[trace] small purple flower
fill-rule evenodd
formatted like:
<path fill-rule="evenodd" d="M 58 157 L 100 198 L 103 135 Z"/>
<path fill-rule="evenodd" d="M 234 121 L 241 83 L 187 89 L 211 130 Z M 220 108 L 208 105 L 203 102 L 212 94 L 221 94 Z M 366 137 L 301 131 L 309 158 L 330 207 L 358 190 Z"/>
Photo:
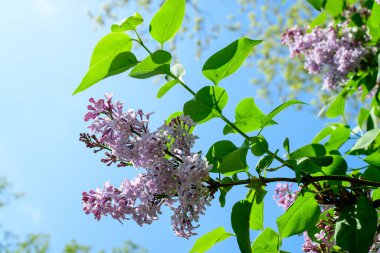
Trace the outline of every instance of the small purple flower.
<path fill-rule="evenodd" d="M 274 190 L 275 195 L 273 197 L 274 200 L 276 201 L 277 205 L 282 207 L 284 209 L 282 210 L 287 210 L 293 203 L 294 202 L 296 197 L 296 193 L 292 191 L 292 184 L 288 183 L 282 183 L 284 184 L 278 183 L 277 183 Z"/>

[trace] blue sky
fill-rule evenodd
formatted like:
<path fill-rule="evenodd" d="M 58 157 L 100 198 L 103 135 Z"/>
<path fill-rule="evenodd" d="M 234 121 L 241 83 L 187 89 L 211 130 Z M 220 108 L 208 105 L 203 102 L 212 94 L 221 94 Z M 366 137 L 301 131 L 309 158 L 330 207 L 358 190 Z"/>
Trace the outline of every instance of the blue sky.
<path fill-rule="evenodd" d="M 74 239 L 97 250 L 103 249 L 108 250 L 129 239 L 145 247 L 151 252 L 188 252 L 197 237 L 187 240 L 175 237 L 171 230 L 169 209 L 151 226 L 140 227 L 132 222 L 120 223 L 107 217 L 98 222 L 82 213 L 81 192 L 101 185 L 109 179 L 117 186 L 126 177 L 132 177 L 135 172 L 133 168 L 106 167 L 100 161 L 100 156 L 95 155 L 78 141 L 79 133 L 87 130 L 83 118 L 89 97 L 98 98 L 111 91 L 117 99 L 125 101 L 126 107 L 156 112 L 152 118 L 152 126 L 159 126 L 172 112 L 181 110 L 182 104 L 192 97 L 178 86 L 161 100 L 156 99 L 156 93 L 161 83 L 154 83 L 150 80 L 136 80 L 128 78 L 126 74 L 108 79 L 88 90 L 75 96 L 71 95 L 87 69 L 93 47 L 101 37 L 108 33 L 108 27 L 95 30 L 94 24 L 85 14 L 85 8 L 97 9 L 100 1 L 54 0 L 24 0 L 20 1 L 1 1 L 0 6 L 0 86 L 0 109 L 2 120 L 0 127 L 0 175 L 6 175 L 13 184 L 15 190 L 26 193 L 25 197 L 0 210 L 0 222 L 5 228 L 21 235 L 40 232 L 51 234 L 51 252 L 60 252 L 66 242 Z M 289 109 L 275 119 L 281 126 L 274 126 L 263 131 L 273 149 L 280 148 L 285 137 L 289 137 L 293 150 L 311 140 L 325 122 L 308 112 Z M 242 69 L 219 84 L 226 89 L 230 99 L 225 111 L 226 115 L 232 119 L 235 106 L 242 98 L 255 96 L 256 90 L 248 81 L 255 73 L 255 69 Z M 222 225 L 230 232 L 230 211 L 233 203 L 244 198 L 247 189 L 239 186 L 230 194 L 225 208 L 219 208 L 217 198 L 201 220 L 200 235 Z M 194 60 L 195 50 L 191 43 L 183 42 L 179 48 L 180 60 L 187 70 L 185 81 L 195 90 L 209 84 L 201 74 L 202 61 Z M 207 152 L 208 146 L 221 139 L 231 139 L 239 146 L 243 140 L 238 136 L 222 136 L 222 129 L 224 125 L 222 121 L 215 119 L 208 124 L 199 126 L 195 132 L 200 138 L 197 148 Z M 266 202 L 265 224 L 275 229 L 275 219 L 283 210 L 276 206 L 269 195 Z M 205 58 L 237 38 L 223 32 L 212 48 L 204 53 Z M 209 252 L 237 252 L 237 243 L 231 238 Z M 214 12 L 215 17 L 225 17 L 229 8 L 235 8 L 235 4 L 227 1 L 216 1 L 221 3 Z M 284 249 L 298 253 L 303 238 L 295 238 L 284 241 Z M 269 112 L 274 106 L 268 106 L 262 101 L 256 100 L 264 112 Z M 251 157 L 249 161 L 253 167 L 258 160 Z M 132 15 L 134 9 L 123 11 Z M 269 186 L 270 196 L 273 187 Z M 144 25 L 149 23 L 148 17 Z"/>

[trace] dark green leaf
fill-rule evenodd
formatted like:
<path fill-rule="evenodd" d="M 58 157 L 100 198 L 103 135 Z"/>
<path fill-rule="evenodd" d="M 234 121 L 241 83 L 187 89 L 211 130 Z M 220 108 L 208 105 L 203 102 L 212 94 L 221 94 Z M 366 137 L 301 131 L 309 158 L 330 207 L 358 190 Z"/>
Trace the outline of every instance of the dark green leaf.
<path fill-rule="evenodd" d="M 112 33 L 107 35 L 100 40 L 96 46 L 93 51 L 89 69 L 85 76 L 79 85 L 76 89 L 73 94 L 75 94 L 85 90 L 101 80 L 107 77 L 118 74 L 122 72 L 127 70 L 137 64 L 137 59 L 133 54 L 129 52 L 132 47 L 132 43 L 131 39 L 128 35 L 121 33 Z"/>
<path fill-rule="evenodd" d="M 252 144 L 251 149 L 251 153 L 256 156 L 261 156 L 265 154 L 268 150 L 268 143 L 264 137 L 260 135 L 260 136 L 251 137 L 250 139 Z"/>
<path fill-rule="evenodd" d="M 334 118 L 338 116 L 343 116 L 344 114 L 345 103 L 346 99 L 345 98 L 342 94 L 337 95 L 335 98 L 329 106 L 326 112 L 326 116 L 330 118 Z"/>
<path fill-rule="evenodd" d="M 274 157 L 270 155 L 265 155 L 267 156 L 262 157 L 258 162 L 255 169 L 259 175 L 269 167 L 272 163 L 274 159 Z"/>
<path fill-rule="evenodd" d="M 159 10 L 154 16 L 151 21 L 150 26 L 150 33 L 153 38 L 161 44 L 171 39 L 177 32 L 181 26 L 185 14 L 185 10 L 186 0 L 166 0 Z"/>
<path fill-rule="evenodd" d="M 343 249 L 350 252 L 361 253 L 367 253 L 369 249 L 373 242 L 373 239 L 376 231 L 378 219 L 376 210 L 369 201 L 366 197 L 359 197 L 355 205 L 346 207 L 342 210 L 336 223 L 335 236 L 335 240 L 337 245 Z"/>
<path fill-rule="evenodd" d="M 262 40 L 253 40 L 246 38 L 240 38 L 227 46 L 213 55 L 207 60 L 202 69 L 203 75 L 217 85 L 221 80 L 235 72 L 242 64 L 246 58 L 250 53 L 253 47 L 260 43 Z"/>
<path fill-rule="evenodd" d="M 246 147 L 242 147 L 232 152 L 223 157 L 221 161 L 218 169 L 222 174 L 226 175 L 230 175 L 234 174 L 238 172 L 247 171 L 248 169 L 246 158 L 248 150 L 248 148 Z"/>
<path fill-rule="evenodd" d="M 285 150 L 287 153 L 288 155 L 290 152 L 290 147 L 289 140 L 290 139 L 286 138 L 283 143 L 283 146 Z"/>
<path fill-rule="evenodd" d="M 249 201 L 245 200 L 244 201 L 240 201 L 234 204 L 231 215 L 231 224 L 234 231 L 236 235 L 238 243 L 241 253 L 251 253 L 250 236 L 250 230 L 249 225 L 251 208 L 251 204 Z"/>
<path fill-rule="evenodd" d="M 219 87 L 209 86 L 204 87 L 196 93 L 195 97 L 191 100 L 185 103 L 184 107 L 184 111 L 185 115 L 189 115 L 195 122 L 199 123 L 203 123 L 215 117 L 218 117 L 220 113 L 227 103 L 228 99 L 228 96 L 226 92 L 223 88 Z"/>
<path fill-rule="evenodd" d="M 266 228 L 265 230 L 260 233 L 253 243 L 252 248 L 251 248 L 253 253 L 277 253 L 280 245 L 281 244 L 279 236 L 275 231 L 270 228 Z"/>
<path fill-rule="evenodd" d="M 262 112 L 257 106 L 253 98 L 246 98 L 240 101 L 235 110 L 235 118 L 236 120 L 234 124 L 237 127 L 245 133 L 253 131 L 259 129 L 261 125 L 261 121 L 265 116 Z M 230 125 L 226 125 L 223 130 L 223 134 L 227 134 L 236 132 Z M 275 122 L 271 121 L 270 124 L 275 124 Z"/>
<path fill-rule="evenodd" d="M 233 236 L 233 234 L 226 232 L 224 227 L 219 227 L 197 239 L 193 247 L 190 251 L 190 253 L 203 253 L 207 251 L 213 247 L 216 244 L 222 241 L 223 241 L 231 236 Z"/>
<path fill-rule="evenodd" d="M 373 166 L 369 166 L 364 172 L 362 176 L 365 179 L 372 181 L 380 182 L 380 167 Z"/>
<path fill-rule="evenodd" d="M 324 5 L 326 1 L 327 0 L 307 0 L 308 3 L 313 6 L 316 10 L 320 11 L 323 6 L 324 8 Z"/>
<path fill-rule="evenodd" d="M 290 100 L 286 102 L 277 107 L 262 119 L 261 122 L 260 128 L 262 128 L 268 125 L 272 120 L 275 116 L 283 110 L 292 105 L 297 104 L 306 104 L 306 103 L 296 100 Z"/>
<path fill-rule="evenodd" d="M 140 79 L 144 79 L 149 78 L 156 75 L 165 74 L 170 74 L 170 65 L 172 58 L 171 54 L 169 52 L 162 50 L 158 50 L 150 55 L 133 68 L 129 75 L 130 76 L 134 78 Z M 115 33 L 118 34 L 120 33 Z"/>
<path fill-rule="evenodd" d="M 124 32 L 130 30 L 135 30 L 144 20 L 140 14 L 138 13 L 134 13 L 133 16 L 128 17 L 127 19 L 123 21 L 120 25 L 118 24 L 113 24 L 111 27 L 111 31 L 114 32 Z"/>
<path fill-rule="evenodd" d="M 375 128 L 365 133 L 362 137 L 358 139 L 354 146 L 350 151 L 350 152 L 355 150 L 364 149 L 371 145 L 372 143 L 380 133 L 380 128 Z"/>
<path fill-rule="evenodd" d="M 296 150 L 289 155 L 290 159 L 297 159 L 305 157 L 312 157 L 319 156 L 323 156 L 326 154 L 326 150 L 324 146 L 320 144 L 311 144 L 304 146 Z"/>
<path fill-rule="evenodd" d="M 347 163 L 343 157 L 338 155 L 332 155 L 333 161 L 331 165 L 323 167 L 322 168 L 323 173 L 318 173 L 312 175 L 314 176 L 333 175 L 346 175 L 347 169 Z M 330 185 L 340 185 L 343 183 L 340 181 L 329 180 L 326 182 Z"/>
<path fill-rule="evenodd" d="M 282 238 L 285 238 L 294 235 L 299 234 L 311 227 L 315 225 L 318 220 L 320 213 L 320 209 L 318 204 L 314 198 L 314 194 L 307 192 L 303 196 L 299 195 L 294 203 L 288 208 L 284 214 L 277 219 L 277 223 L 280 234 Z"/>

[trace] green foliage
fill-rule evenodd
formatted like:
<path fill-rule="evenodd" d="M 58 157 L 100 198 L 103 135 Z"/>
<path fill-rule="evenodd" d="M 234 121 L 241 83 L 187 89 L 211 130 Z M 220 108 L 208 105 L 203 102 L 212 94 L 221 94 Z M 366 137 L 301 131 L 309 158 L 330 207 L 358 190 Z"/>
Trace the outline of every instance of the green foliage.
<path fill-rule="evenodd" d="M 120 25 L 118 24 L 113 24 L 111 27 L 111 31 L 114 32 L 123 32 L 131 30 L 135 30 L 139 25 L 143 23 L 144 19 L 142 17 L 139 13 L 134 13 L 134 15 L 129 17 L 123 21 Z"/>
<path fill-rule="evenodd" d="M 152 37 L 158 42 L 162 45 L 165 42 L 171 39 L 177 32 L 181 26 L 185 14 L 185 10 L 186 0 L 166 0 L 162 6 L 159 10 L 154 16 L 151 21 L 149 30 Z"/>
<path fill-rule="evenodd" d="M 231 218 L 231 224 L 234 231 L 236 235 L 238 244 L 240 249 L 241 253 L 251 253 L 250 234 L 250 225 L 249 227 L 251 208 L 252 204 L 248 201 L 246 200 L 245 200 L 235 203 L 232 209 Z"/>
<path fill-rule="evenodd" d="M 224 227 L 219 227 L 215 229 L 197 239 L 193 247 L 190 251 L 190 253 L 202 253 L 207 251 L 211 248 L 216 244 L 223 241 L 231 236 L 233 236 L 233 234 L 226 232 Z"/>
<path fill-rule="evenodd" d="M 281 104 L 281 105 L 277 107 L 273 110 L 261 120 L 261 126 L 259 127 L 263 128 L 269 124 L 276 115 L 288 107 L 292 105 L 299 104 L 304 104 L 306 103 L 299 101 L 295 100 L 291 100 L 286 102 L 285 102 Z"/>
<path fill-rule="evenodd" d="M 235 110 L 235 121 L 234 125 L 238 128 L 245 133 L 247 133 L 261 128 L 262 122 L 265 116 L 264 114 L 256 105 L 253 98 L 246 98 L 240 101 Z M 223 130 L 223 134 L 236 133 L 236 131 L 231 126 L 227 124 Z M 269 123 L 273 124 L 276 123 L 272 121 Z"/>
<path fill-rule="evenodd" d="M 370 155 L 363 159 L 366 162 L 371 165 L 375 166 L 380 167 L 380 153 L 374 153 Z"/>
<path fill-rule="evenodd" d="M 286 212 L 277 219 L 277 224 L 281 238 L 285 238 L 294 235 L 299 234 L 311 227 L 315 225 L 318 220 L 320 213 L 320 208 L 314 199 L 314 194 L 310 193 L 305 193 L 303 196 L 301 195 L 298 196 L 295 201 L 286 211 Z"/>
<path fill-rule="evenodd" d="M 137 60 L 133 53 L 129 52 L 132 47 L 132 43 L 131 38 L 127 35 L 123 33 L 111 33 L 102 38 L 96 46 L 91 57 L 90 68 L 73 94 L 75 94 L 85 90 L 103 79 L 110 76 L 122 73 L 137 64 Z"/>
<path fill-rule="evenodd" d="M 251 208 L 249 225 L 252 230 L 263 230 L 264 228 L 264 204 L 263 200 L 267 192 L 267 191 L 261 188 L 256 189 L 251 189 L 246 199 L 251 203 Z"/>
<path fill-rule="evenodd" d="M 324 146 L 320 144 L 308 144 L 296 150 L 289 154 L 290 159 L 297 159 L 305 157 L 312 157 L 323 156 L 326 154 L 326 150 Z"/>
<path fill-rule="evenodd" d="M 270 228 L 267 228 L 263 231 L 262 231 L 252 244 L 252 252 L 257 253 L 274 253 L 278 252 L 281 242 L 279 236 L 275 231 Z"/>
<path fill-rule="evenodd" d="M 361 253 L 367 253 L 372 242 L 376 231 L 378 218 L 376 210 L 369 201 L 366 197 L 359 197 L 356 204 L 343 208 L 336 223 L 335 238 L 337 245 L 341 247 L 341 248 L 350 252 Z"/>
<path fill-rule="evenodd" d="M 251 137 L 250 139 L 252 144 L 250 149 L 252 154 L 256 156 L 261 156 L 265 154 L 268 150 L 268 143 L 264 137 L 260 135 L 260 136 Z"/>
<path fill-rule="evenodd" d="M 380 132 L 380 128 L 376 128 L 367 132 L 361 137 L 359 138 L 353 147 L 352 146 L 351 152 L 356 150 L 368 148 L 367 147 L 372 144 L 379 134 Z"/>
<path fill-rule="evenodd" d="M 320 11 L 322 7 L 324 7 L 326 0 L 307 0 L 308 3 L 312 5 L 315 9 Z"/>
<path fill-rule="evenodd" d="M 223 88 L 219 87 L 209 86 L 205 86 L 195 94 L 195 97 L 191 100 L 185 103 L 183 111 L 185 115 L 189 115 L 194 121 L 198 123 L 202 123 L 206 122 L 212 118 L 219 117 L 222 110 L 228 102 L 228 96 L 226 92 Z"/>
<path fill-rule="evenodd" d="M 152 77 L 158 75 L 163 74 L 170 75 L 170 65 L 172 58 L 171 54 L 168 52 L 163 50 L 159 50 L 151 54 L 146 58 L 135 66 L 131 71 L 129 75 L 131 77 L 139 79 L 144 79 Z"/>
<path fill-rule="evenodd" d="M 344 96 L 341 94 L 340 94 L 334 98 L 328 108 L 326 112 L 326 116 L 330 118 L 334 118 L 338 116 L 344 116 L 344 112 L 345 104 L 346 101 Z"/>
<path fill-rule="evenodd" d="M 246 38 L 240 38 L 227 46 L 213 55 L 207 60 L 203 66 L 202 70 L 203 74 L 206 78 L 210 80 L 216 85 L 223 79 L 232 74 L 241 66 L 250 53 L 253 47 L 261 43 L 261 40 L 253 40 Z"/>

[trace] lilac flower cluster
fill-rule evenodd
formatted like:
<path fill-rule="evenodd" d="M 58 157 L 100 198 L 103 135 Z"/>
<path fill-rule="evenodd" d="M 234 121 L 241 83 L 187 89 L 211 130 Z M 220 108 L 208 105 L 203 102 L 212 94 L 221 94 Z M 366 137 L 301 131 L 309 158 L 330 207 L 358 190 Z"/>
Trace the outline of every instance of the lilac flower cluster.
<path fill-rule="evenodd" d="M 321 230 L 313 236 L 318 240 L 318 243 L 312 241 L 307 232 L 304 232 L 304 243 L 302 247 L 302 251 L 305 252 L 312 253 L 316 253 L 331 252 L 331 249 L 334 247 L 335 243 L 334 239 L 333 239 L 335 231 L 335 225 L 337 216 L 335 217 L 334 217 L 329 213 L 326 214 L 327 219 L 326 220 L 322 219 L 318 222 L 317 227 Z"/>
<path fill-rule="evenodd" d="M 288 209 L 293 203 L 295 200 L 297 195 L 295 191 L 294 193 L 292 190 L 292 184 L 288 183 L 277 183 L 274 190 L 275 195 L 273 197 L 274 200 L 276 201 L 277 205 L 282 207 L 284 211 Z"/>
<path fill-rule="evenodd" d="M 288 46 L 290 50 L 290 57 L 303 55 L 305 60 L 305 69 L 311 74 L 323 74 L 324 89 L 334 90 L 338 88 L 340 84 L 347 81 L 349 73 L 357 71 L 360 67 L 362 61 L 369 52 L 373 49 L 365 44 L 369 39 L 367 35 L 358 36 L 357 28 L 349 27 L 345 22 L 341 25 L 337 26 L 330 26 L 326 28 L 315 27 L 310 33 L 307 33 L 307 28 L 294 27 L 286 31 L 282 36 L 282 43 Z"/>
<path fill-rule="evenodd" d="M 150 132 L 148 126 L 150 114 L 145 114 L 140 110 L 136 112 L 132 110 L 123 113 L 123 104 L 117 101 L 112 103 L 112 95 L 106 95 L 106 101 L 102 99 L 97 101 L 90 99 L 91 105 L 87 106 L 89 111 L 85 116 L 85 121 L 92 120 L 90 128 L 94 135 L 81 135 L 81 139 L 89 147 L 109 150 L 111 154 L 107 153 L 106 164 L 114 163 L 129 164 L 137 168 L 142 168 L 146 171 L 132 180 L 125 179 L 118 189 L 108 182 L 101 188 L 87 192 L 83 192 L 83 208 L 86 214 L 92 213 L 98 221 L 107 214 L 119 221 L 132 219 L 140 225 L 149 224 L 158 219 L 162 206 L 168 206 L 174 213 L 171 218 L 173 230 L 177 236 L 188 238 L 194 234 L 194 230 L 201 214 L 204 214 L 206 206 L 210 204 L 212 198 L 204 182 L 209 176 L 210 167 L 205 159 L 202 159 L 200 155 L 191 151 L 197 137 L 189 133 L 194 124 L 190 118 L 183 116 L 173 118 L 171 122 L 160 127 L 155 132 Z"/>

